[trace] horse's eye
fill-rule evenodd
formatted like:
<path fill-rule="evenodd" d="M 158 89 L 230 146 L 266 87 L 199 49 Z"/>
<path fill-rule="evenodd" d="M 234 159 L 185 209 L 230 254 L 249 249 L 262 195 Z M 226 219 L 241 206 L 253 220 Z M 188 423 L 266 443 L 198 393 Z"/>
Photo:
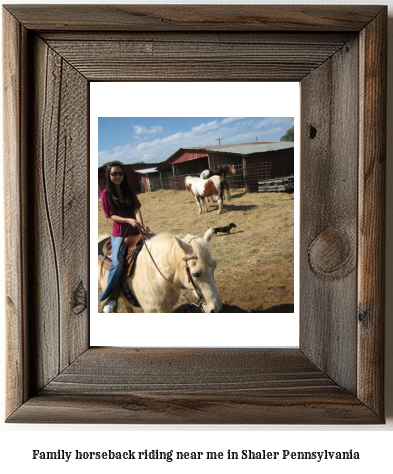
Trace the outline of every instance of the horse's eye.
<path fill-rule="evenodd" d="M 200 273 L 192 273 L 192 276 L 196 278 L 199 278 L 200 277 Z"/>

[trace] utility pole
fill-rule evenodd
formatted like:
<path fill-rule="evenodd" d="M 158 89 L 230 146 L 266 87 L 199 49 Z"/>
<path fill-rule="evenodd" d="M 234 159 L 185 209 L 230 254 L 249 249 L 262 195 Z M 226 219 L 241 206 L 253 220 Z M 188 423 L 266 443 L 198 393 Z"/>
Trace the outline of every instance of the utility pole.
<path fill-rule="evenodd" d="M 215 140 L 218 141 L 219 141 L 219 145 L 221 145 L 221 140 L 223 140 L 223 138 L 219 138 Z"/>

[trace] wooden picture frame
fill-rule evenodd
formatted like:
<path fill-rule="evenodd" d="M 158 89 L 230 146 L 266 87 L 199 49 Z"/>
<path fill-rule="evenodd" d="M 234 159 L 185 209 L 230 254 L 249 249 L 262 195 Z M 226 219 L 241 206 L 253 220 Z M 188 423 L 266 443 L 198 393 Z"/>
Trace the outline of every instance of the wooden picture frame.
<path fill-rule="evenodd" d="M 305 424 L 371 424 L 384 422 L 383 378 L 384 332 L 384 264 L 386 48 L 387 6 L 366 6 L 146 5 L 11 5 L 3 7 L 6 243 L 7 393 L 6 418 L 13 423 L 92 423 Z M 89 81 L 299 81 L 301 85 L 301 133 L 300 340 L 298 349 L 138 349 L 89 347 Z"/>

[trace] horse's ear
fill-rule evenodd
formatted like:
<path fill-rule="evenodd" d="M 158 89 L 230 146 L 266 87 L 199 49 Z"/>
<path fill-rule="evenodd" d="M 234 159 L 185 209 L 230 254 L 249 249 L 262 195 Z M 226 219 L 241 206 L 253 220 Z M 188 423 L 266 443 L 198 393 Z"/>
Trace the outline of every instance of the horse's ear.
<path fill-rule="evenodd" d="M 214 235 L 214 231 L 213 228 L 209 228 L 205 233 L 204 238 L 205 241 L 209 242 L 213 235 Z"/>
<path fill-rule="evenodd" d="M 175 236 L 175 240 L 176 240 L 178 244 L 184 252 L 184 253 L 189 254 L 190 254 L 194 251 L 193 250 L 192 246 L 180 239 L 176 237 Z"/>

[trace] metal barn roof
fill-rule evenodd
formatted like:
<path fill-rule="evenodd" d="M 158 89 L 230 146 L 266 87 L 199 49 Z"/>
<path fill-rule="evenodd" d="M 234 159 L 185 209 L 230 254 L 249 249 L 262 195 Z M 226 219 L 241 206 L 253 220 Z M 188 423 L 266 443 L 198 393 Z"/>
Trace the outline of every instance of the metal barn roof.
<path fill-rule="evenodd" d="M 154 168 L 148 168 L 144 169 L 134 170 L 136 174 L 148 174 L 157 173 L 158 171 L 156 167 Z"/>
<path fill-rule="evenodd" d="M 294 142 L 290 142 L 278 141 L 274 142 L 262 141 L 255 142 L 241 143 L 237 144 L 216 146 L 197 147 L 184 147 L 180 148 L 166 160 L 161 163 L 157 168 L 160 170 L 177 160 L 181 153 L 203 153 L 207 155 L 211 152 L 230 153 L 240 155 L 249 155 L 258 153 L 262 153 L 287 149 L 294 148 Z M 197 156 L 190 159 L 197 159 Z"/>
<path fill-rule="evenodd" d="M 279 142 L 256 142 L 223 146 L 213 147 L 206 147 L 205 149 L 210 152 L 232 153 L 236 154 L 247 155 L 257 153 L 261 153 L 281 150 L 290 148 L 294 148 L 294 142 L 287 142 L 281 141 Z"/>

